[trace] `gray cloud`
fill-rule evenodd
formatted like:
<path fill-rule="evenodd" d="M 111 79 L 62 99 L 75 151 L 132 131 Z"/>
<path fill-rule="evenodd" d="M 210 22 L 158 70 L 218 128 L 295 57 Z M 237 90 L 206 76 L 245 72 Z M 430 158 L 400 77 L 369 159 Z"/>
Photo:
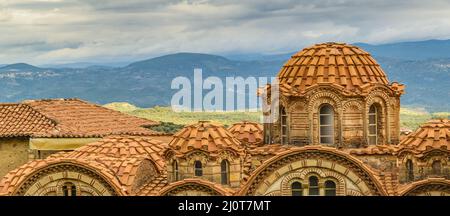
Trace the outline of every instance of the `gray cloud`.
<path fill-rule="evenodd" d="M 152 1 L 136 0 L 32 0 L 0 0 L 0 63 L 25 62 L 36 64 L 62 63 L 81 61 L 119 61 L 141 59 L 168 53 L 185 51 L 223 54 L 228 53 L 279 53 L 297 50 L 306 45 L 326 41 L 333 41 L 379 43 L 436 38 L 441 39 L 450 38 L 450 2 L 443 0 L 429 2 L 416 0 L 402 1 L 379 1 L 333 0 L 303 1 L 285 0 L 266 2 L 259 0 L 220 0 L 214 1 L 202 0 L 178 1 L 156 0 Z"/>

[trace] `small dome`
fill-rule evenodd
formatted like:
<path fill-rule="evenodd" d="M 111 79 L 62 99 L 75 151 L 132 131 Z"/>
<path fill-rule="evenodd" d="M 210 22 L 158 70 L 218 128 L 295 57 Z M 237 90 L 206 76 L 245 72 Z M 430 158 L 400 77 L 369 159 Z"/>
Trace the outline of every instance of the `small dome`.
<path fill-rule="evenodd" d="M 243 122 L 235 123 L 228 129 L 234 136 L 236 138 L 243 143 L 245 143 L 249 145 L 250 146 L 255 147 L 260 145 L 263 144 L 263 126 L 260 124 L 252 122 L 245 121 Z"/>
<path fill-rule="evenodd" d="M 433 119 L 424 124 L 417 130 L 409 135 L 399 143 L 399 151 L 408 150 L 412 151 L 414 153 L 422 153 L 430 150 L 439 149 L 450 151 L 450 121 L 447 119 Z"/>
<path fill-rule="evenodd" d="M 239 141 L 227 130 L 220 124 L 212 123 L 208 121 L 198 121 L 200 122 L 190 125 L 186 126 L 174 135 L 172 140 L 169 144 L 169 147 L 178 152 L 184 154 L 194 150 L 199 150 L 206 151 L 213 154 L 225 149 L 231 149 L 239 153 L 243 151 Z"/>
<path fill-rule="evenodd" d="M 162 156 L 163 151 L 167 148 L 167 144 L 149 137 L 125 135 L 110 135 L 96 142 L 90 143 L 86 145 L 69 152 L 62 152 L 51 155 L 50 157 L 56 158 L 60 157 L 69 158 L 94 158 L 104 160 L 110 158 L 123 158 L 127 159 L 134 158 L 146 157 L 152 160 L 158 167 L 158 169 L 162 170 L 165 163 Z"/>
<path fill-rule="evenodd" d="M 280 71 L 278 75 L 280 83 L 292 87 L 297 87 L 300 91 L 305 89 L 310 86 L 323 83 L 334 84 L 343 87 L 348 90 L 353 90 L 357 87 L 361 87 L 366 84 L 373 83 L 388 85 L 389 83 L 386 75 L 374 58 L 367 52 L 355 46 L 343 43 L 331 43 L 324 43 L 305 48 L 301 51 L 295 54 L 288 60 Z"/>

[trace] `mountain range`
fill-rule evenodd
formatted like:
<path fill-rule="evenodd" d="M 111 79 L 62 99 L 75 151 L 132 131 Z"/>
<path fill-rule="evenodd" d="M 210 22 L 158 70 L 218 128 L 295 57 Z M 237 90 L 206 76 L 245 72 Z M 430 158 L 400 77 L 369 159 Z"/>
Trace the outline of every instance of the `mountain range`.
<path fill-rule="evenodd" d="M 76 68 L 69 65 L 47 67 L 39 67 L 23 63 L 4 65 L 0 66 L 0 102 L 14 102 L 26 99 L 47 98 L 65 98 L 76 97 L 102 104 L 118 101 L 131 103 L 141 107 L 148 107 L 156 105 L 168 105 L 175 91 L 170 88 L 172 79 L 178 76 L 193 77 L 193 68 L 202 68 L 204 77 L 211 76 L 223 77 L 230 76 L 241 76 L 272 77 L 276 75 L 283 64 L 294 52 L 273 55 L 253 54 L 232 54 L 224 56 L 196 53 L 179 53 L 167 55 L 131 63 L 122 67 L 111 65 L 97 66 L 90 63 L 81 68 L 79 63 Z M 364 44 L 360 43 L 356 44 L 372 54 L 377 60 L 388 75 L 390 81 L 396 81 L 406 84 L 406 93 L 401 100 L 402 104 L 408 106 L 423 107 L 430 111 L 450 111 L 450 40 L 428 40 L 430 41 L 406 42 L 377 45 Z"/>

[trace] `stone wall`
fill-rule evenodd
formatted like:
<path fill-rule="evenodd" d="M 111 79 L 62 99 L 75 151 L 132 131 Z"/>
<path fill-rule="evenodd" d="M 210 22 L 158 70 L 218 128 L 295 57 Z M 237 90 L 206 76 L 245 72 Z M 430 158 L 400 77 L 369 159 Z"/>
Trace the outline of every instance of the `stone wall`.
<path fill-rule="evenodd" d="M 7 173 L 12 170 L 28 162 L 29 158 L 29 145 L 28 138 L 0 138 L 0 176 L 3 177 Z"/>

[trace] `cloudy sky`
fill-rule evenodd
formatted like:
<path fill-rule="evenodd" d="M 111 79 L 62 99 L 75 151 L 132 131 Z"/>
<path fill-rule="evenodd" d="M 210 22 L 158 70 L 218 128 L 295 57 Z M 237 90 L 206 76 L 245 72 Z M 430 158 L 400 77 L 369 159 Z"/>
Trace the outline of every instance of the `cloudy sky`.
<path fill-rule="evenodd" d="M 186 1 L 164 0 L 6 0 L 0 0 L 0 64 L 24 62 L 40 65 L 76 62 L 106 62 L 138 60 L 176 52 L 198 52 L 219 54 L 256 53 L 272 54 L 295 51 L 309 44 L 326 41 L 363 42 L 376 44 L 403 41 L 410 41 L 428 39 L 450 39 L 450 0 L 425 1 L 421 0 L 394 1 L 388 0 L 373 1 L 333 0 L 302 1 L 286 0 L 271 1 L 253 0 L 193 0 Z"/>

